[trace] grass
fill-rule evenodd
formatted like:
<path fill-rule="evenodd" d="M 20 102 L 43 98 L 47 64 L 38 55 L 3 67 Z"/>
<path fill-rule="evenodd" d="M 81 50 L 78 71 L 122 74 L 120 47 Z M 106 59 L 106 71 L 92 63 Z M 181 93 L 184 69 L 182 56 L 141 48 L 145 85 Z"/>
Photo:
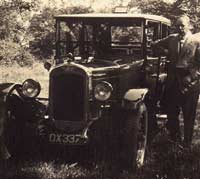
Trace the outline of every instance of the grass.
<path fill-rule="evenodd" d="M 119 176 L 113 176 L 109 168 L 105 166 L 105 163 L 99 163 L 95 164 L 93 163 L 87 164 L 76 161 L 70 162 L 65 161 L 64 158 L 56 158 L 45 160 L 38 158 L 35 156 L 23 159 L 19 161 L 11 161 L 8 166 L 6 166 L 4 173 L 4 178 L 23 179 L 94 179 L 133 179 L 200 179 L 200 107 L 198 107 L 197 119 L 195 125 L 193 144 L 191 150 L 185 150 L 175 143 L 169 142 L 167 132 L 164 130 L 158 134 L 149 148 L 145 165 L 138 170 L 135 174 L 131 174 L 125 171 L 121 172 Z M 41 97 L 48 97 L 48 72 L 43 67 L 42 63 L 35 63 L 32 67 L 26 68 L 17 65 L 9 66 L 0 66 L 0 82 L 22 82 L 29 77 L 37 80 L 41 83 L 42 90 Z"/>
<path fill-rule="evenodd" d="M 80 166 L 79 167 L 77 163 L 69 164 L 63 163 L 59 163 L 59 164 L 54 161 L 48 162 L 35 162 L 29 161 L 31 162 L 26 162 L 26 164 L 22 167 L 21 168 L 19 174 L 20 172 L 21 177 L 25 178 L 27 176 L 31 176 L 31 178 L 51 179 L 58 179 L 81 178 L 91 178 L 91 179 L 95 177 L 95 172 L 98 173 L 97 171 L 93 172 L 95 171 L 87 170 L 87 169 Z"/>
<path fill-rule="evenodd" d="M 145 165 L 139 169 L 134 175 L 126 171 L 121 172 L 116 176 L 113 175 L 111 170 L 103 163 L 94 164 L 90 163 L 89 165 L 81 162 L 76 161 L 76 160 L 72 163 L 66 161 L 62 158 L 58 159 L 58 158 L 45 161 L 34 157 L 27 159 L 23 159 L 17 162 L 13 161 L 7 168 L 7 176 L 16 179 L 199 179 L 200 173 L 200 145 L 198 144 L 193 145 L 192 149 L 187 151 L 180 148 L 177 144 L 171 143 L 167 140 L 167 136 L 165 132 L 161 132 L 156 138 L 148 152 L 148 153 Z"/>

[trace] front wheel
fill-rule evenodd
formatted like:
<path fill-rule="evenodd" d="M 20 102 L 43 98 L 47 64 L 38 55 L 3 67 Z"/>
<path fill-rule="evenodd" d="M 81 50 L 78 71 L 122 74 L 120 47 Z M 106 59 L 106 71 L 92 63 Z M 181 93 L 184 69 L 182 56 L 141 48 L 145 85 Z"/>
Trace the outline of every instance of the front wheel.
<path fill-rule="evenodd" d="M 127 112 L 127 116 L 125 124 L 124 139 L 124 157 L 125 161 L 124 162 L 126 166 L 129 170 L 134 171 L 138 168 L 142 166 L 144 163 L 145 156 L 147 145 L 147 140 L 148 122 L 148 118 L 147 111 L 146 107 L 144 103 L 142 103 L 137 111 L 129 111 Z"/>

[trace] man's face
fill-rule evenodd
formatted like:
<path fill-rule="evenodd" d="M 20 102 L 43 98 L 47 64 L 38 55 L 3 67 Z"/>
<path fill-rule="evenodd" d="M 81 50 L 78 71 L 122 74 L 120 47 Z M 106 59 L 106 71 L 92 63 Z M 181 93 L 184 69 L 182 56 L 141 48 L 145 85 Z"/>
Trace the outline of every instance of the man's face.
<path fill-rule="evenodd" d="M 180 34 L 178 35 L 185 36 L 186 34 L 189 30 L 189 25 L 190 27 L 188 20 L 184 18 L 181 18 L 177 20 L 176 25 L 177 32 Z"/>

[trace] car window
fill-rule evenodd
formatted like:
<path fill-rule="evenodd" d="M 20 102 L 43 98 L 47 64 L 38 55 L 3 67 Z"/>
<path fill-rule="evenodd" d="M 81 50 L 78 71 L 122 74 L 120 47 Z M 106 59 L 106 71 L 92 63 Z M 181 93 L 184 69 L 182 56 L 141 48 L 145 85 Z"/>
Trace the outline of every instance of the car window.
<path fill-rule="evenodd" d="M 166 24 L 162 24 L 162 38 L 166 37 L 169 33 L 169 28 Z"/>
<path fill-rule="evenodd" d="M 159 31 L 160 27 L 159 29 L 160 24 L 156 22 L 148 22 L 147 29 L 147 45 L 150 46 L 150 43 L 153 41 L 157 40 L 159 37 Z"/>
<path fill-rule="evenodd" d="M 144 51 L 144 45 L 147 45 L 147 55 L 151 56 L 152 52 L 150 46 L 151 42 L 159 38 L 162 38 L 166 36 L 168 32 L 168 26 L 163 24 L 160 28 L 161 23 L 154 21 L 147 21 L 147 24 L 145 32 L 146 34 L 146 40 L 147 44 L 143 43 L 144 37 L 143 31 L 144 32 L 143 21 L 140 19 L 127 19 L 122 22 L 117 19 L 113 20 L 109 19 L 110 20 L 105 21 L 105 19 L 81 20 L 82 19 L 74 20 L 67 20 L 59 21 L 59 31 L 57 39 L 57 50 L 59 50 L 58 54 L 61 56 L 66 56 L 70 51 L 75 56 L 80 56 L 86 58 L 92 56 L 99 58 L 108 58 L 111 60 L 116 58 L 111 58 L 109 57 L 125 56 L 136 57 L 143 58 Z"/>
<path fill-rule="evenodd" d="M 135 41 L 135 43 L 140 42 L 142 42 L 142 32 L 141 34 L 142 29 L 141 27 L 127 26 L 112 26 L 111 29 L 112 44 L 113 46 L 119 44 L 123 44 L 130 45 L 134 43 Z"/>

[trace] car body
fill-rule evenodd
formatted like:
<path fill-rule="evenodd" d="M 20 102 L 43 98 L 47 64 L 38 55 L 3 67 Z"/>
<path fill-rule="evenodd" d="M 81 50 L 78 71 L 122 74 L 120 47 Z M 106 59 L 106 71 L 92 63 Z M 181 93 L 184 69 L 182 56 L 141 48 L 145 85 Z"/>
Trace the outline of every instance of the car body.
<path fill-rule="evenodd" d="M 79 146 L 90 145 L 100 150 L 106 146 L 105 152 L 117 153 L 120 159 L 126 163 L 127 167 L 132 168 L 143 164 L 147 141 L 147 135 L 149 116 L 148 105 L 145 101 L 148 95 L 148 99 L 154 99 L 155 90 L 161 82 L 160 76 L 165 73 L 164 67 L 166 58 L 162 57 L 155 57 L 150 45 L 151 41 L 166 37 L 169 33 L 170 21 L 164 17 L 152 15 L 140 14 L 115 13 L 111 14 L 81 14 L 59 15 L 55 17 L 56 23 L 56 39 L 55 43 L 56 49 L 54 64 L 45 63 L 45 67 L 49 70 L 49 95 L 48 99 L 39 98 L 40 87 L 39 83 L 31 79 L 26 80 L 23 84 L 2 84 L 2 90 L 6 107 L 6 131 L 9 141 L 19 141 L 14 147 L 14 149 L 9 149 L 14 153 L 22 149 L 21 141 L 36 141 L 41 144 L 52 145 Z M 12 146 L 14 142 L 8 142 L 7 146 Z M 153 104 L 155 100 L 149 100 Z"/>

